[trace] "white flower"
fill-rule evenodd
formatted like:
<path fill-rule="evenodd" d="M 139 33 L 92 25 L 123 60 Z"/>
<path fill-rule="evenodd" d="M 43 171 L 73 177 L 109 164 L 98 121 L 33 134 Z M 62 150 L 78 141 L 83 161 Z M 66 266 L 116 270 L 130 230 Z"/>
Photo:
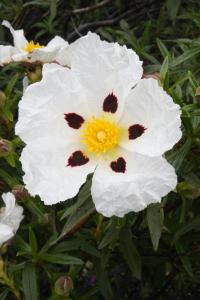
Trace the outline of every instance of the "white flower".
<path fill-rule="evenodd" d="M 18 229 L 21 221 L 22 221 L 23 217 L 23 208 L 15 203 L 15 198 L 13 194 L 9 192 L 10 193 L 3 193 L 2 198 L 6 206 L 0 209 L 0 246 L 5 242 L 12 238 Z"/>
<path fill-rule="evenodd" d="M 91 33 L 75 42 L 71 57 L 71 69 L 67 69 L 55 64 L 43 66 L 43 80 L 28 87 L 19 105 L 19 118 L 16 128 L 16 132 L 27 144 L 22 152 L 21 159 L 26 187 L 32 195 L 39 195 L 46 204 L 54 204 L 75 196 L 86 179 L 88 174 L 94 172 L 91 191 L 97 211 L 108 217 L 115 215 L 120 217 L 131 211 L 139 211 L 145 208 L 150 203 L 160 201 L 162 197 L 175 188 L 177 179 L 174 169 L 162 156 L 169 149 L 181 138 L 180 123 L 180 109 L 154 79 L 141 79 L 142 73 L 142 64 L 135 52 L 117 44 L 101 41 L 96 34 Z"/>
<path fill-rule="evenodd" d="M 12 35 L 13 39 L 14 46 L 6 46 L 0 45 L 0 65 L 6 64 L 12 61 L 25 62 L 30 62 L 30 63 L 39 61 L 44 63 L 53 61 L 65 66 L 68 62 L 67 53 L 68 44 L 65 40 L 58 36 L 56 36 L 45 46 L 39 44 L 33 41 L 29 41 L 25 38 L 23 29 L 18 30 L 14 30 L 10 23 L 4 20 L 1 24 L 8 28 L 9 28 Z"/>

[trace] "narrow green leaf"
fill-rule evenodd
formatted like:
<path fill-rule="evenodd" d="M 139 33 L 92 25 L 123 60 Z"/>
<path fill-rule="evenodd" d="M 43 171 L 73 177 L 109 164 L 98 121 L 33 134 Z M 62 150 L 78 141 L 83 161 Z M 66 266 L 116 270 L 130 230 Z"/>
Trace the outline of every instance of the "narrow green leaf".
<path fill-rule="evenodd" d="M 22 281 L 24 296 L 24 300 L 38 300 L 38 289 L 36 271 L 35 266 L 31 264 L 26 264 L 24 269 L 22 273 Z"/>
<path fill-rule="evenodd" d="M 161 40 L 157 38 L 156 41 L 160 51 L 164 59 L 171 54 L 169 52 L 168 50 L 164 44 Z"/>
<path fill-rule="evenodd" d="M 100 290 L 102 294 L 104 299 L 109 300 L 113 299 L 113 295 L 112 288 L 110 282 L 110 280 L 108 274 L 105 269 L 105 265 L 106 265 L 105 261 L 107 261 L 108 257 L 104 257 L 106 256 L 104 255 L 103 254 L 101 260 L 97 261 L 95 264 L 96 273 L 97 277 L 97 283 Z"/>
<path fill-rule="evenodd" d="M 71 256 L 65 254 L 55 253 L 50 254 L 46 253 L 45 253 L 41 255 L 40 254 L 40 258 L 44 261 L 50 262 L 51 263 L 65 265 L 74 264 L 79 265 L 83 264 L 83 261 L 81 259 Z"/>
<path fill-rule="evenodd" d="M 0 300 L 5 300 L 9 292 L 8 289 L 4 289 L 4 290 L 0 295 Z"/>
<path fill-rule="evenodd" d="M 197 227 L 199 230 L 200 222 L 200 215 L 196 217 L 191 221 L 186 223 L 188 224 L 186 224 L 181 226 L 176 232 L 174 236 L 174 239 L 177 240 L 182 236 L 191 231 L 192 230 L 196 229 Z"/>
<path fill-rule="evenodd" d="M 61 219 L 62 220 L 68 216 L 69 216 L 76 212 L 84 203 L 84 202 L 90 198 L 91 198 L 91 187 L 92 181 L 90 178 L 84 185 L 81 189 L 78 195 L 78 199 L 77 199 L 76 203 L 69 207 L 62 216 Z"/>
<path fill-rule="evenodd" d="M 182 263 L 184 268 L 188 274 L 188 275 L 192 277 L 193 275 L 192 267 L 191 264 L 190 260 L 188 256 L 184 255 L 185 254 L 185 250 L 183 246 L 178 242 L 175 243 L 176 250 L 179 255 L 179 257 Z"/>
<path fill-rule="evenodd" d="M 109 221 L 107 232 L 106 230 L 106 232 L 98 247 L 100 249 L 102 249 L 107 246 L 113 242 L 117 240 L 118 236 L 119 236 L 120 226 L 118 226 L 118 218 L 114 217 Z"/>
<path fill-rule="evenodd" d="M 160 203 L 155 203 L 157 204 L 152 204 L 147 207 L 147 221 L 151 238 L 154 250 L 157 251 L 159 245 L 159 241 L 161 236 L 163 225 L 164 218 L 163 217 L 163 209 Z"/>
<path fill-rule="evenodd" d="M 190 49 L 186 51 L 181 55 L 177 58 L 176 58 L 172 61 L 170 65 L 171 67 L 175 67 L 178 66 L 178 65 L 183 63 L 194 56 L 200 53 L 200 47 L 195 47 L 192 49 Z"/>
<path fill-rule="evenodd" d="M 127 222 L 125 226 L 122 229 L 120 233 L 120 244 L 119 246 L 124 258 L 128 265 L 131 271 L 133 276 L 140 280 L 141 278 L 141 258 L 132 240 L 132 235 L 131 231 L 130 224 Z"/>
<path fill-rule="evenodd" d="M 192 142 L 189 138 L 178 150 L 174 150 L 174 152 L 173 152 L 167 157 L 169 161 L 174 167 L 176 169 L 176 173 L 179 170 L 185 158 L 189 152 L 191 148 L 192 144 Z"/>
<path fill-rule="evenodd" d="M 77 226 L 85 219 L 87 219 L 94 210 L 94 205 L 91 199 L 88 199 L 77 211 L 68 218 L 59 237 L 58 238 L 55 242 L 59 240 L 64 236 L 71 230 Z"/>
<path fill-rule="evenodd" d="M 29 228 L 29 243 L 31 247 L 33 252 L 36 253 L 38 249 L 38 246 L 36 237 L 34 232 L 30 226 Z"/>
<path fill-rule="evenodd" d="M 166 3 L 168 14 L 171 20 L 174 21 L 176 20 L 176 17 L 181 4 L 181 0 L 167 0 Z"/>
<path fill-rule="evenodd" d="M 166 75 L 168 71 L 169 63 L 169 61 L 168 56 L 166 56 L 161 67 L 160 72 L 161 75 L 163 80 L 165 80 Z"/>

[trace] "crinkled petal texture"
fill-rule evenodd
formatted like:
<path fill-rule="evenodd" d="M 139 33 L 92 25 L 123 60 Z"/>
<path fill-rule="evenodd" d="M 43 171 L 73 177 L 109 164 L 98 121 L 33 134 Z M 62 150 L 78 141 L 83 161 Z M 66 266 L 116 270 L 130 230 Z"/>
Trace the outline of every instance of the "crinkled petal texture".
<path fill-rule="evenodd" d="M 180 115 L 181 115 L 180 107 L 174 103 L 172 98 L 160 87 L 157 80 L 153 79 L 142 79 L 135 88 L 131 90 L 126 100 L 126 102 L 123 115 L 120 121 L 120 125 L 124 128 L 128 128 L 134 124 L 138 124 L 144 127 L 145 129 L 144 133 L 139 138 L 131 139 L 125 137 L 121 143 L 121 146 L 128 150 L 151 156 L 159 156 L 168 150 L 170 150 L 181 137 L 182 133 L 180 129 L 181 123 Z"/>
<path fill-rule="evenodd" d="M 14 47 L 10 46 L 8 46 L 0 45 L 0 65 L 6 64 L 11 62 L 12 59 L 12 55 L 15 53 L 16 49 Z"/>
<path fill-rule="evenodd" d="M 137 56 L 133 51 L 114 43 L 102 42 L 96 34 L 89 33 L 86 37 L 81 38 L 70 47 L 71 70 L 55 64 L 48 64 L 43 67 L 43 80 L 27 87 L 19 104 L 19 118 L 16 128 L 16 133 L 27 143 L 20 158 L 24 174 L 24 181 L 29 192 L 33 195 L 39 195 L 46 204 L 53 204 L 74 197 L 77 193 L 89 174 L 94 172 L 92 187 L 92 195 L 97 210 L 105 216 L 115 215 L 120 217 L 131 211 L 139 211 L 145 208 L 148 204 L 161 201 L 161 198 L 175 187 L 177 179 L 174 170 L 161 155 L 167 150 L 171 148 L 180 137 L 180 109 L 162 89 L 155 80 L 141 80 L 142 70 L 142 64 Z M 89 145 L 84 144 L 84 136 L 87 125 L 91 120 L 104 118 L 106 114 L 120 132 L 116 137 L 116 142 L 110 152 L 97 156 L 98 162 L 94 159 L 95 154 L 90 155 Z M 104 132 L 95 133 L 95 139 L 105 139 Z M 87 133 L 89 142 L 94 131 L 89 128 Z M 115 159 L 109 157 L 118 155 Z M 141 127 L 143 131 L 140 135 Z"/>
<path fill-rule="evenodd" d="M 5 242 L 12 238 L 14 235 L 14 234 L 11 228 L 8 226 L 0 222 L 0 246 Z"/>
<path fill-rule="evenodd" d="M 27 143 L 29 142 L 33 142 L 37 143 L 37 139 L 49 137 L 53 144 L 54 139 L 60 139 L 70 141 L 78 141 L 78 133 L 76 130 L 72 130 L 67 124 L 63 114 L 71 112 L 81 114 L 85 119 L 89 112 L 87 105 L 85 91 L 80 84 L 72 74 L 70 70 L 62 67 L 56 64 L 51 64 L 49 65 L 45 65 L 43 69 L 43 77 L 42 81 L 29 86 L 26 90 L 22 99 L 19 104 L 19 119 L 15 129 L 17 134 Z"/>
<path fill-rule="evenodd" d="M 150 203 L 160 202 L 162 197 L 164 196 L 174 189 L 177 183 L 177 178 L 173 167 L 162 157 L 149 157 L 139 154 L 126 151 L 121 151 L 126 162 L 126 173 L 113 173 L 108 163 L 99 164 L 94 174 L 92 184 L 92 195 L 97 211 L 107 217 L 115 216 L 122 217 L 127 213 L 131 211 L 137 212 L 142 210 L 147 207 Z"/>
<path fill-rule="evenodd" d="M 67 65 L 68 59 L 67 51 L 68 47 L 68 42 L 65 41 L 65 40 L 58 36 L 56 36 L 44 47 L 42 48 L 34 49 L 33 52 L 28 55 L 29 61 L 32 62 L 39 61 L 46 62 L 46 63 L 55 61 L 61 64 L 62 65 Z"/>
<path fill-rule="evenodd" d="M 129 49 L 125 46 L 121 46 L 117 43 L 111 43 L 100 40 L 99 35 L 89 32 L 87 35 L 79 39 L 69 46 L 69 51 L 68 55 L 71 61 L 71 68 L 76 74 L 79 77 L 80 81 L 88 91 L 88 100 L 93 110 L 100 112 L 102 108 L 102 101 L 109 93 L 113 92 L 117 96 L 119 103 L 119 107 L 116 114 L 121 114 L 123 110 L 123 102 L 133 86 L 138 83 L 142 76 L 143 71 L 142 66 L 142 62 L 140 61 L 138 56 L 133 50 Z"/>
<path fill-rule="evenodd" d="M 11 193 L 4 193 L 2 196 L 3 199 L 5 204 L 5 209 L 4 207 L 3 213 L 0 214 L 0 222 L 5 224 L 9 226 L 12 230 L 14 233 L 18 230 L 21 220 L 22 222 L 23 216 L 23 208 L 20 206 L 16 204 L 15 198 L 13 194 Z"/>
<path fill-rule="evenodd" d="M 8 240 L 13 237 L 17 230 L 18 230 L 21 220 L 22 222 L 23 216 L 23 208 L 15 203 L 15 198 L 13 194 L 11 193 L 5 193 L 2 195 L 3 201 L 4 199 L 5 206 L 0 213 L 0 245 Z"/>
<path fill-rule="evenodd" d="M 86 181 L 87 175 L 93 172 L 95 168 L 95 164 L 90 162 L 80 167 L 74 167 L 68 166 L 68 159 L 75 151 L 79 150 L 80 144 L 70 144 L 67 140 L 61 139 L 51 139 L 45 138 L 43 139 L 37 139 L 37 142 L 29 143 L 23 150 L 21 158 L 22 167 L 25 174 L 23 178 L 27 188 L 32 195 L 39 195 L 45 204 L 51 205 L 73 197 L 77 194 L 82 184 Z"/>

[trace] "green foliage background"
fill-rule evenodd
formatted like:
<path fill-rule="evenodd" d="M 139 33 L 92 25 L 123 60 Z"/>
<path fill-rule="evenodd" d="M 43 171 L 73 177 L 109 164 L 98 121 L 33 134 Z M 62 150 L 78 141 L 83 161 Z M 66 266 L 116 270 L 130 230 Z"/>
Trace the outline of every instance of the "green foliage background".
<path fill-rule="evenodd" d="M 0 137 L 9 141 L 11 148 L 8 154 L 0 157 L 0 192 L 14 190 L 19 202 L 25 209 L 25 217 L 17 234 L 11 242 L 1 248 L 0 271 L 0 299 L 50 300 L 69 299 L 81 300 L 92 299 L 96 300 L 107 299 L 123 300 L 128 299 L 167 300 L 197 299 L 200 292 L 200 143 L 200 92 L 197 88 L 200 84 L 200 4 L 198 0 L 135 1 L 117 0 L 113 1 L 43 0 L 24 1 L 0 0 L 0 21 L 7 18 L 15 28 L 24 28 L 26 36 L 29 40 L 34 39 L 44 44 L 57 34 L 71 42 L 89 30 L 98 32 L 105 40 L 118 42 L 134 49 L 144 62 L 145 75 L 160 72 L 159 78 L 164 88 L 182 108 L 182 123 L 183 139 L 165 156 L 176 169 L 179 180 L 178 189 L 164 198 L 161 204 L 152 205 L 140 213 L 131 213 L 122 219 L 115 217 L 108 219 L 96 214 L 90 193 L 91 178 L 89 178 L 75 199 L 51 207 L 44 206 L 40 199 L 28 196 L 22 188 L 22 172 L 19 158 L 23 145 L 19 138 L 14 135 L 14 128 L 17 117 L 17 108 L 22 92 L 22 81 L 26 67 L 19 64 L 8 65 L 0 69 L 0 89 L 4 94 L 0 93 Z M 59 296 L 55 290 L 55 282 L 60 276 L 68 274 L 72 279 L 75 287 L 68 296 Z M 0 44 L 11 44 L 12 40 L 8 30 L 0 26 Z"/>

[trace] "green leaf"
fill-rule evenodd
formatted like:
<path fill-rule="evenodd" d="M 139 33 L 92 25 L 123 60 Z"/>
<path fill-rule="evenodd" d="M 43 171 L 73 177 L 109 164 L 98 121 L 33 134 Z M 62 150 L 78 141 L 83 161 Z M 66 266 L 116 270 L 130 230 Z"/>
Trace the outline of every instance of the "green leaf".
<path fill-rule="evenodd" d="M 181 4 L 181 0 L 167 0 L 166 3 L 168 14 L 171 20 L 174 21 L 176 20 L 176 18 L 179 8 Z"/>
<path fill-rule="evenodd" d="M 26 264 L 24 269 L 22 273 L 22 281 L 24 296 L 24 300 L 38 300 L 38 289 L 36 271 L 35 266 L 31 264 Z"/>
<path fill-rule="evenodd" d="M 176 250 L 179 255 L 179 257 L 182 263 L 184 268 L 188 274 L 188 275 L 192 277 L 193 275 L 193 273 L 191 263 L 189 258 L 186 254 L 185 256 L 185 250 L 183 246 L 178 242 L 175 243 Z"/>
<path fill-rule="evenodd" d="M 70 215 L 65 224 L 60 235 L 59 236 L 55 241 L 54 243 L 55 243 L 62 238 L 67 234 L 73 229 L 75 228 L 85 220 L 94 212 L 95 208 L 93 203 L 91 199 L 88 199 L 77 211 L 76 210 L 74 214 Z"/>
<path fill-rule="evenodd" d="M 134 277 L 140 280 L 141 278 L 141 258 L 132 240 L 132 234 L 130 226 L 131 225 L 127 222 L 120 232 L 120 244 L 119 246 L 124 258 L 128 265 Z"/>
<path fill-rule="evenodd" d="M 168 50 L 164 44 L 161 40 L 157 38 L 156 41 L 160 51 L 164 59 L 170 55 L 170 54 Z"/>
<path fill-rule="evenodd" d="M 178 150 L 174 150 L 174 152 L 173 152 L 167 157 L 169 161 L 174 167 L 176 169 L 176 173 L 179 170 L 185 158 L 189 152 L 191 148 L 192 144 L 192 142 L 189 138 Z"/>
<path fill-rule="evenodd" d="M 0 300 L 5 300 L 9 292 L 8 289 L 5 289 L 0 295 Z"/>
<path fill-rule="evenodd" d="M 113 295 L 112 288 L 110 282 L 110 280 L 108 274 L 105 269 L 106 263 L 109 257 L 108 256 L 108 255 L 103 254 L 101 260 L 97 261 L 96 262 L 94 266 L 95 266 L 97 278 L 97 283 L 100 290 L 104 298 L 104 299 L 109 300 L 113 299 Z"/>
<path fill-rule="evenodd" d="M 174 239 L 177 240 L 182 236 L 191 231 L 192 230 L 196 229 L 197 227 L 199 230 L 200 222 L 200 215 L 196 217 L 190 222 L 187 222 L 187 224 L 181 226 L 176 232 L 174 236 Z"/>
<path fill-rule="evenodd" d="M 74 264 L 79 265 L 83 264 L 83 261 L 81 259 L 71 256 L 65 254 L 55 253 L 50 254 L 46 253 L 43 254 L 38 256 L 44 261 L 46 261 L 51 263 L 65 265 Z"/>
<path fill-rule="evenodd" d="M 38 246 L 36 237 L 34 232 L 30 226 L 29 228 L 29 243 L 31 247 L 33 252 L 36 253 L 38 249 Z"/>
<path fill-rule="evenodd" d="M 150 234 L 154 250 L 157 251 L 159 245 L 159 241 L 161 236 L 163 225 L 164 218 L 163 215 L 163 209 L 160 203 L 155 203 L 157 204 L 152 204 L 147 207 L 147 221 Z"/>
<path fill-rule="evenodd" d="M 15 246 L 18 250 L 23 252 L 26 253 L 30 254 L 31 252 L 31 246 L 27 243 L 18 235 L 16 235 L 14 239 L 14 244 Z"/>
<path fill-rule="evenodd" d="M 171 67 L 175 67 L 184 62 L 188 60 L 194 56 L 200 53 L 200 47 L 194 47 L 194 48 L 187 50 L 181 55 L 179 57 L 174 59 L 170 64 Z"/>
<path fill-rule="evenodd" d="M 91 198 L 91 187 L 92 181 L 90 178 L 84 185 L 81 189 L 78 195 L 78 198 L 75 204 L 69 207 L 62 216 L 61 219 L 62 220 L 68 216 L 69 216 L 76 212 L 84 203 L 84 202 L 90 198 Z"/>
<path fill-rule="evenodd" d="M 112 243 L 118 239 L 120 229 L 121 229 L 118 223 L 118 218 L 114 217 L 109 221 L 107 232 L 106 230 L 106 232 L 98 247 L 100 249 L 102 249 Z"/>
<path fill-rule="evenodd" d="M 162 79 L 165 80 L 166 74 L 167 74 L 169 65 L 169 61 L 168 56 L 166 56 L 161 67 L 160 72 Z"/>

